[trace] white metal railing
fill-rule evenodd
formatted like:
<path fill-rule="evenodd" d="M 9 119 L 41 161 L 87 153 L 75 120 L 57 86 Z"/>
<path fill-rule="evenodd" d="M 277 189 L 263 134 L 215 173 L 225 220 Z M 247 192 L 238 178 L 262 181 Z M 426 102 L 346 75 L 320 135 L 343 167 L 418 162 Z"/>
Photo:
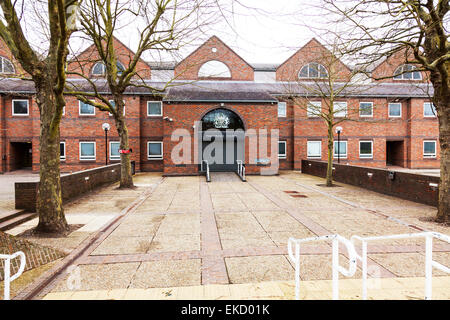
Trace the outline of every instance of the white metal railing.
<path fill-rule="evenodd" d="M 243 162 L 243 160 L 236 160 L 237 164 L 237 173 L 241 178 L 244 182 L 245 180 L 245 166 Z"/>
<path fill-rule="evenodd" d="M 26 261 L 25 254 L 21 251 L 19 251 L 11 255 L 0 254 L 0 259 L 5 259 L 4 268 L 4 300 L 10 300 L 10 283 L 19 277 L 23 272 L 25 267 Z M 19 269 L 15 274 L 11 276 L 10 273 L 10 264 L 11 260 L 17 258 L 15 257 L 20 257 L 21 262 L 20 263 Z"/>
<path fill-rule="evenodd" d="M 339 297 L 339 272 L 345 276 L 350 277 L 354 275 L 356 271 L 357 255 L 353 243 L 347 239 L 337 234 L 330 235 L 301 239 L 289 238 L 288 243 L 288 252 L 290 259 L 295 263 L 295 296 L 296 300 L 299 300 L 300 294 L 300 243 L 329 240 L 332 240 L 332 276 L 333 300 L 337 300 Z M 339 242 L 345 245 L 348 251 L 349 257 L 349 269 L 346 269 L 339 265 Z M 292 245 L 295 244 L 295 255 L 292 251 Z"/>
<path fill-rule="evenodd" d="M 206 181 L 208 182 L 212 181 L 210 179 L 210 173 L 209 164 L 207 160 L 202 160 L 201 167 L 201 171 L 205 172 L 206 174 Z M 204 162 L 206 165 L 206 171 L 203 166 Z"/>
<path fill-rule="evenodd" d="M 404 234 L 386 236 L 362 237 L 355 235 L 351 237 L 351 242 L 354 248 L 355 240 L 358 240 L 362 242 L 361 255 L 356 254 L 357 259 L 362 262 L 362 296 L 363 300 L 367 300 L 367 246 L 369 241 L 385 240 L 392 239 L 425 238 L 425 300 L 430 300 L 432 296 L 432 269 L 433 267 L 447 273 L 450 273 L 450 268 L 447 267 L 433 260 L 432 261 L 433 239 L 434 238 L 450 243 L 450 237 L 441 233 L 433 232 L 424 232 L 420 233 Z"/>

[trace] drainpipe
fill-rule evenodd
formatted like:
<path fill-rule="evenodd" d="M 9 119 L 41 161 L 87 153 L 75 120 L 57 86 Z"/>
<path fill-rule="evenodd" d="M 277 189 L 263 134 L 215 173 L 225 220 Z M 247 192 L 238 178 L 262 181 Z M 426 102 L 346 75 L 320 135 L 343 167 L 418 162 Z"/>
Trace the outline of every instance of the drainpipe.
<path fill-rule="evenodd" d="M 0 110 L 1 108 L 0 119 L 1 117 L 0 126 L 0 131 L 1 147 L 2 145 L 1 152 L 1 166 L 2 172 L 6 172 L 6 160 L 7 162 L 6 156 L 7 158 L 6 151 L 7 151 L 6 144 L 6 104 L 5 100 L 6 100 L 4 95 L 1 95 L 1 105 Z"/>

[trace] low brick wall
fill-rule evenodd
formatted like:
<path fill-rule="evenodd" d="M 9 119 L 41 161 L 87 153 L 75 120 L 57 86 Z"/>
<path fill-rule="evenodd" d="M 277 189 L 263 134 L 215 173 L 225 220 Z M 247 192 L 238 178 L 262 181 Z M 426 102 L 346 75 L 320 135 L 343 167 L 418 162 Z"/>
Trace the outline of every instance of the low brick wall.
<path fill-rule="evenodd" d="M 432 184 L 439 184 L 439 177 L 414 174 L 403 172 L 394 172 L 393 180 L 390 176 L 391 171 L 388 170 L 338 164 L 334 163 L 333 178 L 336 181 L 360 187 L 381 193 L 409 200 L 416 202 L 434 206 L 438 206 L 438 188 L 429 185 Z M 321 177 L 326 177 L 327 163 L 319 161 L 302 160 L 302 173 L 310 174 Z"/>
<path fill-rule="evenodd" d="M 95 189 L 103 185 L 113 183 L 120 180 L 120 164 L 114 164 L 106 166 L 100 167 L 72 173 L 67 175 L 61 176 L 62 197 L 64 202 Z M 17 182 L 15 185 L 15 209 L 23 209 L 32 212 L 36 212 L 36 204 L 39 182 Z M 132 165 L 134 169 L 134 163 Z"/>
<path fill-rule="evenodd" d="M 24 252 L 26 259 L 26 263 L 24 271 L 27 271 L 46 264 L 65 256 L 66 254 L 56 249 L 39 245 L 26 240 L 15 237 L 0 231 L 0 254 L 12 254 L 18 251 Z M 11 270 L 10 268 L 11 275 L 15 274 L 18 270 L 20 266 L 20 258 L 17 258 L 11 261 Z M 4 264 L 5 260 L 1 259 L 0 262 L 0 281 L 4 279 Z"/>

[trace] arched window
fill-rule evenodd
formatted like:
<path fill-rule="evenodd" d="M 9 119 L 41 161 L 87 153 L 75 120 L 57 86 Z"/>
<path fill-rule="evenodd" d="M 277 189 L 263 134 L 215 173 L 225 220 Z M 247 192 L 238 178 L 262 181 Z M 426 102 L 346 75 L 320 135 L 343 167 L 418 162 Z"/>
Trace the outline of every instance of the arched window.
<path fill-rule="evenodd" d="M 324 66 L 316 62 L 312 62 L 302 67 L 298 75 L 299 78 L 324 78 L 328 77 L 328 75 L 327 71 Z"/>
<path fill-rule="evenodd" d="M 98 76 L 105 76 L 106 74 L 106 67 L 104 63 L 102 62 L 97 62 L 92 69 L 92 74 Z M 118 72 L 116 73 L 120 76 L 124 70 L 124 69 L 123 65 L 119 62 L 117 62 L 117 66 Z"/>
<path fill-rule="evenodd" d="M 198 77 L 203 78 L 231 78 L 231 73 L 227 65 L 219 61 L 213 60 L 205 63 L 201 66 L 198 73 Z"/>
<path fill-rule="evenodd" d="M 405 64 L 400 66 L 395 70 L 394 75 L 394 79 L 397 80 L 421 80 L 422 78 L 420 71 L 417 71 L 415 66 L 410 64 Z"/>
<path fill-rule="evenodd" d="M 15 73 L 15 70 L 13 65 L 11 61 L 6 58 L 2 57 L 0 57 L 0 73 L 4 74 L 8 74 Z"/>

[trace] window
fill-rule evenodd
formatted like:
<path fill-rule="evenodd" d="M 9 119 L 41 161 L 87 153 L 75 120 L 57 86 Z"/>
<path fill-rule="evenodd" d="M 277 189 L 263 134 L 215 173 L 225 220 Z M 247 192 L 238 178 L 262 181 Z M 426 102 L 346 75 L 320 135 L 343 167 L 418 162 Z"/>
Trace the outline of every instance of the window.
<path fill-rule="evenodd" d="M 334 102 L 333 108 L 334 110 L 334 117 L 346 117 L 347 115 L 347 102 Z"/>
<path fill-rule="evenodd" d="M 338 157 L 338 152 L 340 158 L 346 158 L 347 156 L 347 141 L 340 141 L 338 145 L 338 141 L 334 141 L 334 157 Z"/>
<path fill-rule="evenodd" d="M 310 158 L 321 158 L 321 141 L 308 141 L 307 144 L 307 157 Z"/>
<path fill-rule="evenodd" d="M 115 101 L 113 100 L 109 100 L 109 102 L 112 106 L 113 109 L 115 109 Z M 125 117 L 125 101 L 122 102 L 124 103 L 123 110 L 123 114 Z M 109 112 L 109 116 L 111 116 L 114 114 L 110 113 Z"/>
<path fill-rule="evenodd" d="M 397 68 L 394 73 L 394 80 L 421 80 L 422 78 L 420 71 L 413 71 L 417 69 L 416 67 L 410 64 L 406 64 Z"/>
<path fill-rule="evenodd" d="M 214 60 L 205 63 L 201 66 L 198 73 L 198 77 L 203 78 L 231 78 L 231 73 L 227 65 L 222 62 Z"/>
<path fill-rule="evenodd" d="M 14 99 L 16 100 L 12 100 L 12 115 L 25 116 L 29 115 L 29 100 L 21 99 Z"/>
<path fill-rule="evenodd" d="M 401 117 L 401 111 L 402 107 L 401 103 L 389 103 L 388 107 L 389 117 Z"/>
<path fill-rule="evenodd" d="M 329 75 L 328 74 L 324 66 L 316 62 L 312 62 L 302 67 L 298 75 L 299 78 L 325 78 Z"/>
<path fill-rule="evenodd" d="M 8 58 L 0 57 L 0 73 L 3 74 L 10 74 L 15 73 L 15 70 L 13 65 L 10 60 L 6 59 Z"/>
<path fill-rule="evenodd" d="M 95 160 L 96 158 L 96 143 L 94 142 L 80 142 L 80 160 Z"/>
<path fill-rule="evenodd" d="M 287 106 L 286 102 L 278 102 L 278 117 L 286 117 L 286 110 Z"/>
<path fill-rule="evenodd" d="M 278 144 L 279 149 L 278 154 L 278 158 L 281 159 L 286 159 L 286 141 L 279 141 Z"/>
<path fill-rule="evenodd" d="M 436 109 L 433 103 L 424 103 L 424 117 L 436 117 Z"/>
<path fill-rule="evenodd" d="M 360 102 L 359 109 L 360 118 L 361 117 L 372 117 L 373 115 L 373 103 L 371 102 Z"/>
<path fill-rule="evenodd" d="M 322 110 L 321 103 L 320 101 L 309 101 L 307 105 L 307 117 L 317 117 L 321 114 Z"/>
<path fill-rule="evenodd" d="M 162 116 L 162 102 L 160 101 L 148 101 L 147 104 L 147 115 L 150 116 Z"/>
<path fill-rule="evenodd" d="M 106 67 L 104 63 L 102 62 L 97 62 L 92 69 L 92 75 L 101 76 L 105 76 L 106 74 Z M 124 70 L 124 66 L 119 62 L 118 61 L 116 65 L 117 67 L 117 75 L 121 76 Z"/>
<path fill-rule="evenodd" d="M 151 160 L 159 160 L 163 159 L 163 142 L 148 142 L 148 159 Z"/>
<path fill-rule="evenodd" d="M 109 154 L 110 160 L 118 160 L 120 159 L 120 155 L 119 151 L 120 147 L 120 142 L 114 142 L 112 141 L 110 142 L 109 151 L 110 149 Z"/>
<path fill-rule="evenodd" d="M 65 142 L 60 142 L 60 160 L 62 161 L 66 160 L 66 146 Z"/>
<path fill-rule="evenodd" d="M 432 141 L 424 141 L 423 144 L 423 154 L 425 158 L 436 158 L 436 141 L 434 140 L 430 140 Z"/>
<path fill-rule="evenodd" d="M 95 115 L 95 108 L 93 105 L 85 103 L 80 100 L 79 101 L 79 115 Z"/>
<path fill-rule="evenodd" d="M 360 141 L 359 144 L 359 150 L 360 158 L 372 158 L 373 156 L 373 141 Z"/>

